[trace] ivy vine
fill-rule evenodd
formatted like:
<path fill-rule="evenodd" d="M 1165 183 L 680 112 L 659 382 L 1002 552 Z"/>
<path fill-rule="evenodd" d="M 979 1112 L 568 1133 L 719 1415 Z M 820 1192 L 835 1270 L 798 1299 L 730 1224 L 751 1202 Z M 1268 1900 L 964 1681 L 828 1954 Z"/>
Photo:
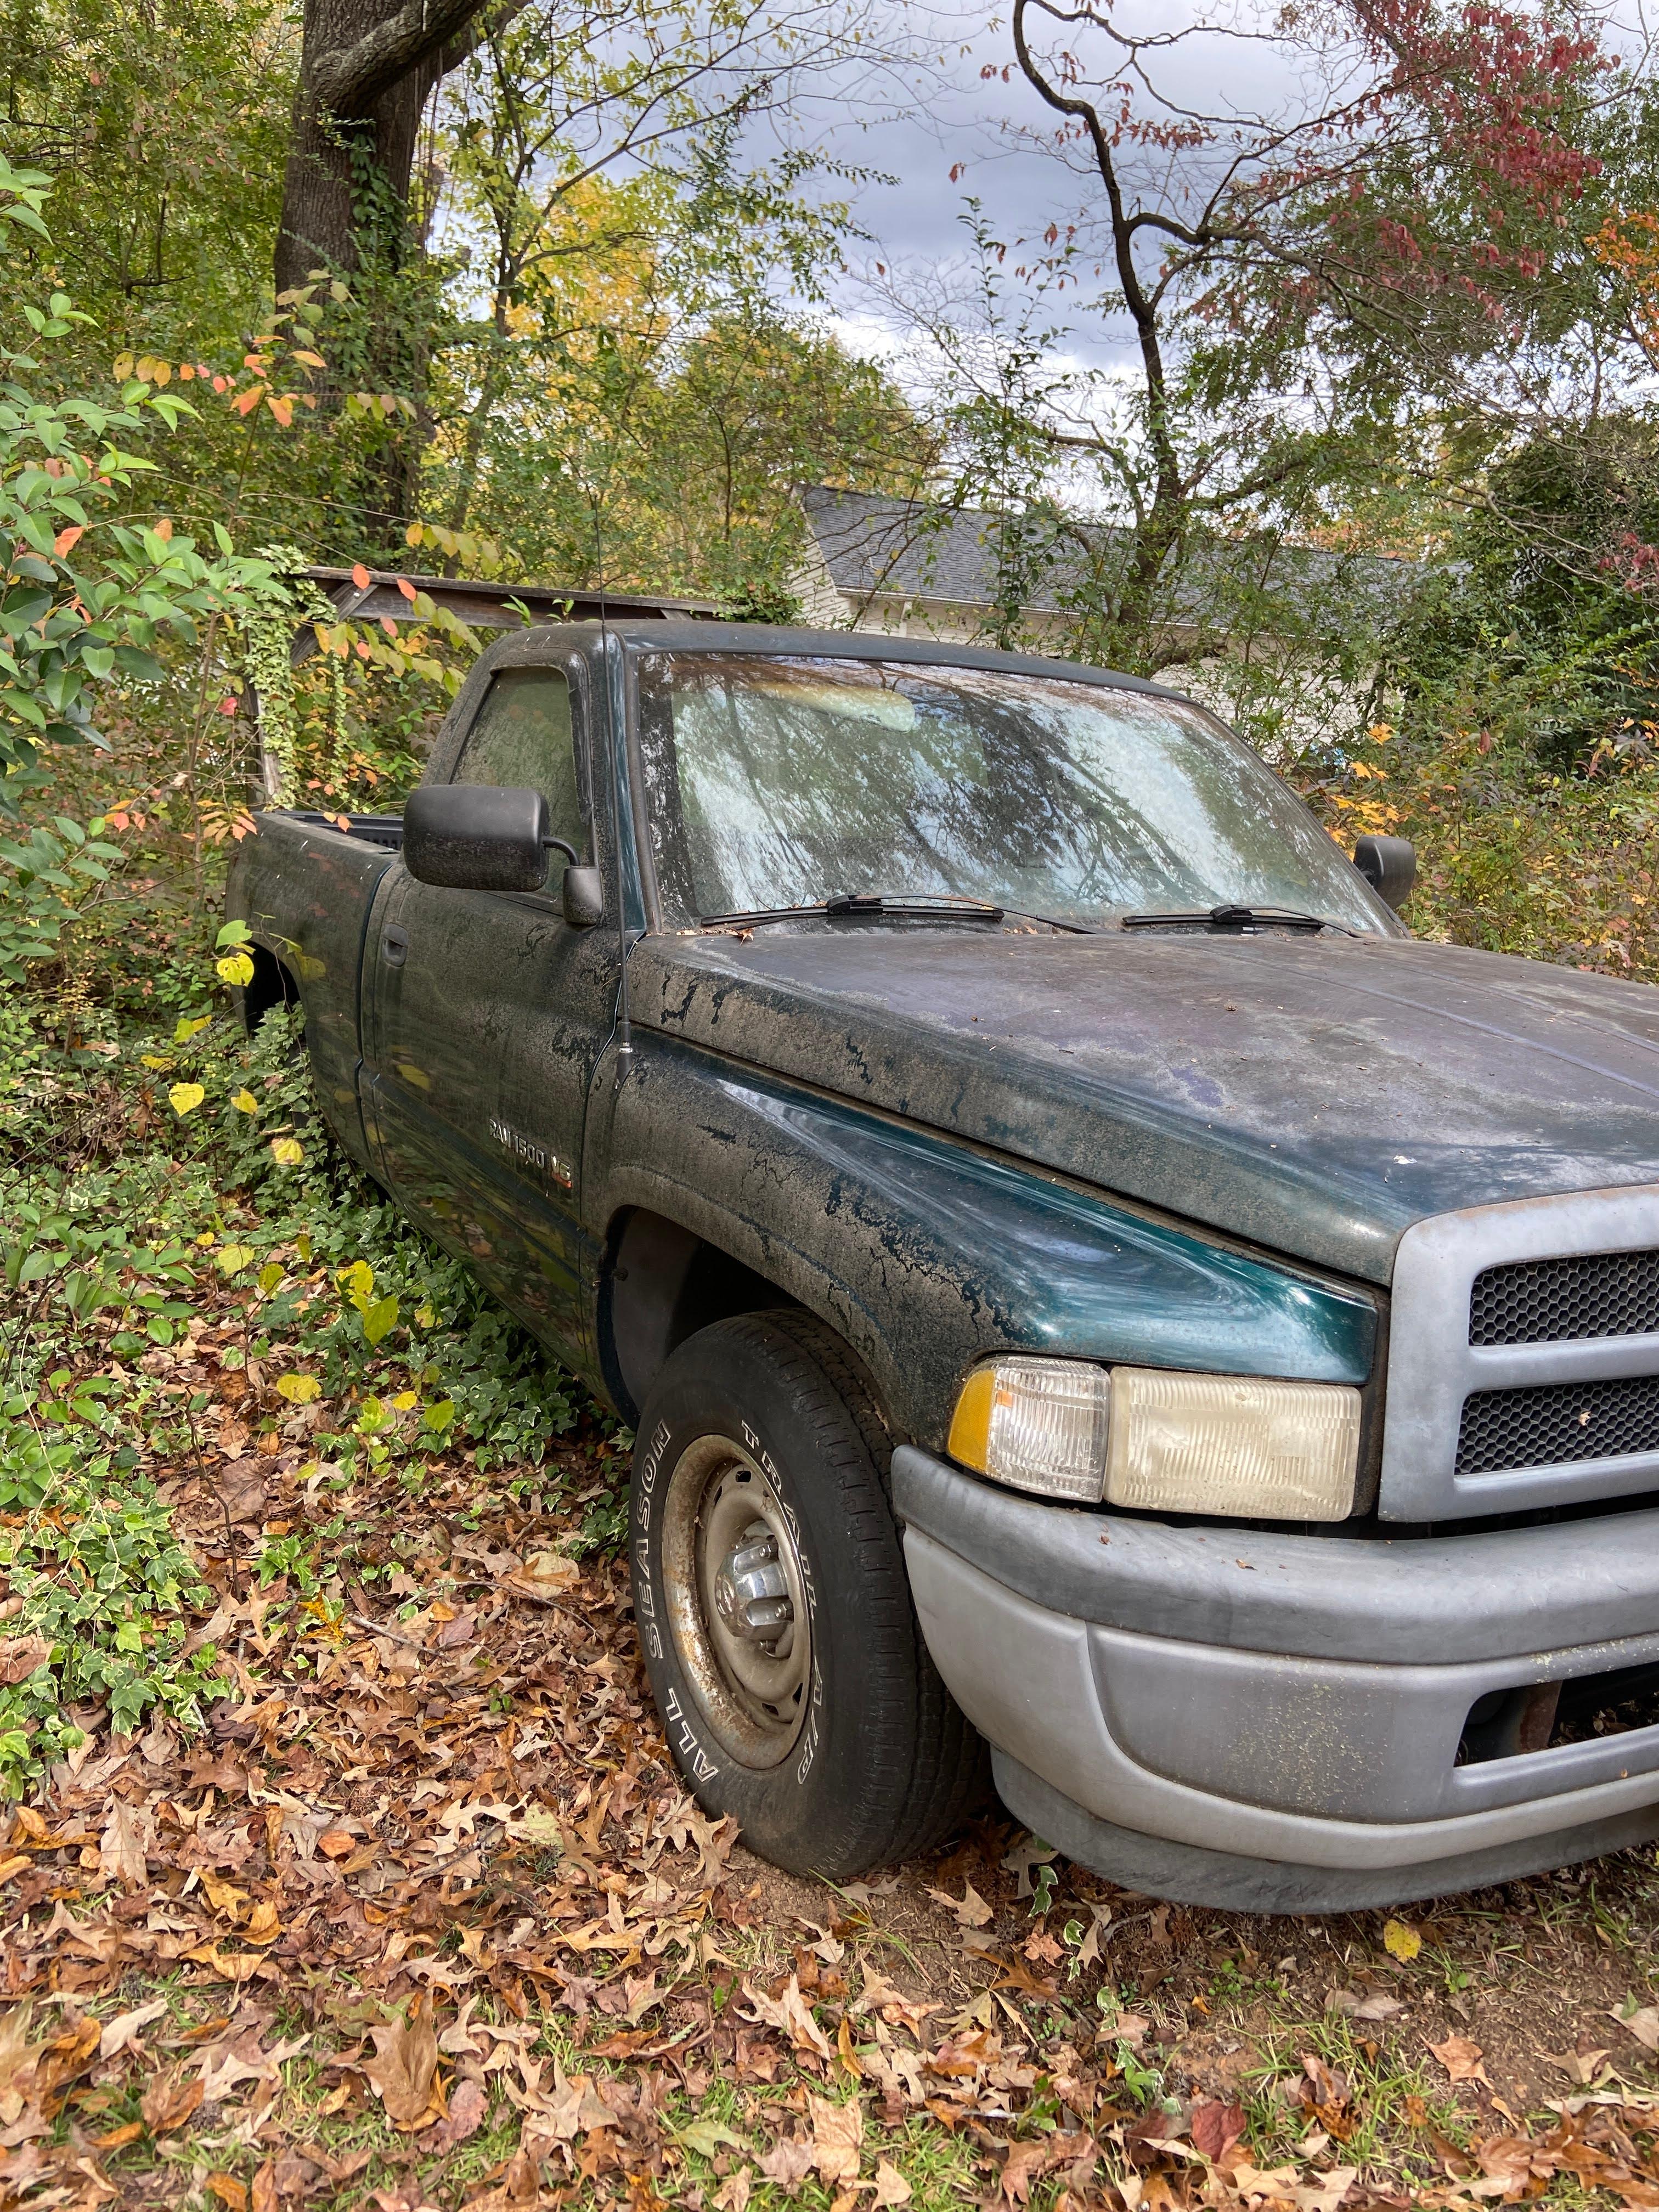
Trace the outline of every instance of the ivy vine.
<path fill-rule="evenodd" d="M 299 574 L 306 564 L 305 555 L 295 546 L 277 544 L 259 550 L 275 572 L 270 588 L 252 599 L 241 618 L 243 672 L 258 700 L 258 720 L 265 759 L 275 771 L 275 788 L 267 791 L 268 804 L 279 808 L 293 805 L 296 791 L 299 744 L 299 707 L 292 649 L 296 626 L 306 621 L 333 622 L 337 611 L 313 582 Z M 345 705 L 345 669 L 343 664 L 331 662 L 331 725 L 337 732 Z"/>

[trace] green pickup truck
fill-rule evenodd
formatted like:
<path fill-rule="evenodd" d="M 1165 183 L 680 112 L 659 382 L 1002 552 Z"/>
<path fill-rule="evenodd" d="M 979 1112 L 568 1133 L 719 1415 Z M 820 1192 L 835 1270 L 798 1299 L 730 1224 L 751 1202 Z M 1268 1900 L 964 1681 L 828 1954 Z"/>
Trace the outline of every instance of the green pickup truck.
<path fill-rule="evenodd" d="M 987 1786 L 1048 1842 L 1109 1878 L 1178 1899 L 1295 1912 L 1395 1902 L 1572 1861 L 1659 1834 L 1659 998 L 1647 988 L 1412 939 L 1395 912 L 1411 882 L 1410 848 L 1368 839 L 1352 862 L 1259 759 L 1198 704 L 1127 676 L 923 641 L 664 620 L 526 629 L 477 662 L 401 817 L 265 813 L 235 861 L 229 905 L 256 940 L 245 1017 L 297 1000 L 321 1104 L 342 1146 L 637 1431 L 630 1508 L 634 1600 L 645 1662 L 672 1753 L 697 1796 L 778 1863 L 844 1878 L 940 1842 Z"/>

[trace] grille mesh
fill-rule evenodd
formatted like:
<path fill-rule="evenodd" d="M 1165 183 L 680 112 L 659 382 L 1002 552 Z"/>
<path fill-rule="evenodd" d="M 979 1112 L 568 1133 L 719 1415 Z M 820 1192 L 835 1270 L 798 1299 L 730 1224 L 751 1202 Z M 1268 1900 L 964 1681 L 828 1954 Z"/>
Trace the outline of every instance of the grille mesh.
<path fill-rule="evenodd" d="M 1472 1286 L 1469 1340 L 1473 1346 L 1501 1346 L 1659 1333 L 1659 1251 L 1639 1250 L 1562 1257 L 1495 1266 L 1477 1275 Z"/>
<path fill-rule="evenodd" d="M 1659 1451 L 1659 1376 L 1494 1390 L 1470 1395 L 1463 1405 L 1455 1468 L 1457 1476 Z"/>

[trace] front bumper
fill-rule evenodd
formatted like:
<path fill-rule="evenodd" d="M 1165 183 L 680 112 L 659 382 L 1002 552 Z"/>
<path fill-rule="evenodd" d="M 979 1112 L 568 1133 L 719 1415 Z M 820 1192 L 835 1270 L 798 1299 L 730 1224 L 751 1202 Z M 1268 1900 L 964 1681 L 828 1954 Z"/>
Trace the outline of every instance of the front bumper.
<path fill-rule="evenodd" d="M 893 1489 L 915 1602 L 930 1652 L 956 1698 L 992 1745 L 999 1787 L 1012 1809 L 1074 1858 L 1113 1879 L 1190 1902 L 1275 1911 L 1335 1910 L 1403 1901 L 1553 1866 L 1659 1834 L 1659 1727 L 1459 1765 L 1459 1744 L 1477 1698 L 1659 1662 L 1659 1511 L 1644 1510 L 1525 1530 L 1403 1540 L 1280 1536 L 1229 1527 L 1182 1527 L 1046 1504 L 999 1489 L 908 1446 L 894 1455 Z"/>

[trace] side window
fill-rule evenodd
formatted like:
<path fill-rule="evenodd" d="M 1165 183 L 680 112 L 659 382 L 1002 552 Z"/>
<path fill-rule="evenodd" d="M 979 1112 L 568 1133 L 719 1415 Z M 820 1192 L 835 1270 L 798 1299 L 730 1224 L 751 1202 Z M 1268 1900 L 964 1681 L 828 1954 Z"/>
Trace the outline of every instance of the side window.
<path fill-rule="evenodd" d="M 557 671 L 538 668 L 504 671 L 494 678 L 472 725 L 453 779 L 456 782 L 538 789 L 548 800 L 548 829 L 583 852 L 586 847 L 574 757 L 569 688 L 566 678 Z"/>

